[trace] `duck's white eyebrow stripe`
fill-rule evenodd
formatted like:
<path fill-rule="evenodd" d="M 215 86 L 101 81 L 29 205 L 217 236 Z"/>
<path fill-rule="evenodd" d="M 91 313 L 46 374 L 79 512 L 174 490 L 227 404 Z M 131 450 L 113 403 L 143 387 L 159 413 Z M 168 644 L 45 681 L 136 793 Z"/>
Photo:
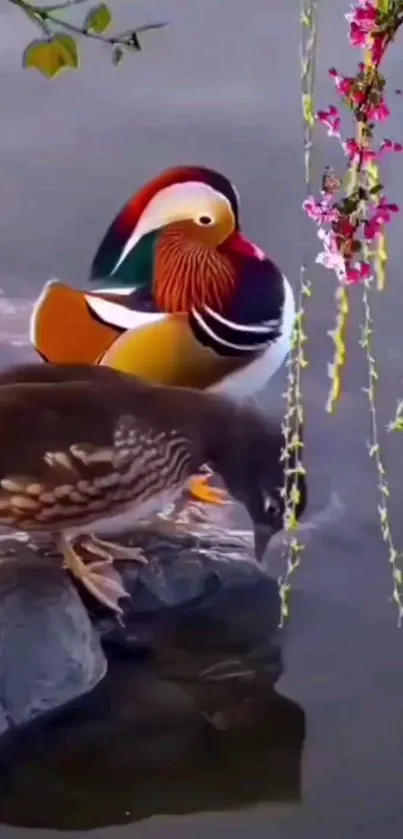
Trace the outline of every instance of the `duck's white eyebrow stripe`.
<path fill-rule="evenodd" d="M 203 308 L 210 316 L 216 319 L 216 320 L 229 328 L 243 332 L 267 333 L 271 329 L 275 328 L 280 325 L 280 319 L 273 319 L 266 321 L 262 321 L 260 325 L 241 324 L 230 321 L 210 308 L 206 303 Z"/>
<path fill-rule="evenodd" d="M 193 309 L 192 308 L 192 313 L 195 319 L 204 331 L 216 342 L 228 347 L 242 351 L 254 351 L 267 346 L 267 340 L 263 342 L 250 345 L 240 344 L 236 344 L 228 341 L 215 334 L 211 328 L 206 324 L 200 313 Z"/>

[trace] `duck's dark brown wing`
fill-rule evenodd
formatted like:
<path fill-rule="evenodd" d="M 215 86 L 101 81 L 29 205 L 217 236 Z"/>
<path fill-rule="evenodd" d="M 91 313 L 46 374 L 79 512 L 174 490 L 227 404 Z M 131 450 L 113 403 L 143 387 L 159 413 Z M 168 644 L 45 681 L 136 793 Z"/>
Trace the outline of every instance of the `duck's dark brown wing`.
<path fill-rule="evenodd" d="M 192 472 L 194 451 L 188 437 L 179 431 L 155 427 L 148 416 L 142 416 L 135 409 L 135 392 L 123 382 L 119 388 L 95 387 L 92 382 L 75 382 L 54 384 L 30 383 L 5 385 L 0 388 L 0 524 L 30 530 L 58 530 L 113 514 L 123 505 L 141 503 L 159 495 L 163 490 L 180 486 Z"/>
<path fill-rule="evenodd" d="M 120 377 L 119 373 L 107 367 L 100 367 L 88 364 L 48 364 L 40 363 L 28 363 L 12 366 L 0 371 L 0 386 L 16 384 L 48 384 L 62 382 L 109 382 L 115 381 Z"/>

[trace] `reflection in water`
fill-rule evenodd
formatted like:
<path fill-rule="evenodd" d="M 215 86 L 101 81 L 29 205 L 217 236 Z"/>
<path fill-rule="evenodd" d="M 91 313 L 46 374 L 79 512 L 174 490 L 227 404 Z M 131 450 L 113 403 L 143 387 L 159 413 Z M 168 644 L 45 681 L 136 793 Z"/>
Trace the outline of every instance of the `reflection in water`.
<path fill-rule="evenodd" d="M 109 660 L 109 674 L 90 695 L 42 722 L 0 744 L 0 822 L 16 826 L 79 830 L 136 821 L 158 814 L 180 814 L 248 807 L 258 802 L 298 801 L 300 794 L 300 765 L 305 732 L 305 715 L 297 704 L 273 692 L 283 670 L 282 653 L 283 636 L 279 629 L 280 603 L 277 582 L 244 556 L 244 548 L 218 544 L 203 554 L 200 541 L 193 551 L 186 542 L 182 550 L 172 543 L 139 573 L 129 564 L 125 581 L 134 597 L 123 628 L 86 598 L 87 605 Z M 52 671 L 44 636 L 40 652 Z M 10 656 L 11 668 L 19 660 Z"/>
<path fill-rule="evenodd" d="M 150 671 L 139 679 L 139 669 L 132 662 L 122 661 L 113 666 L 107 678 L 91 696 L 39 728 L 23 733 L 10 752 L 2 754 L 0 781 L 0 821 L 9 825 L 74 830 L 134 822 L 157 814 L 190 814 L 195 812 L 247 807 L 258 802 L 299 801 L 301 758 L 305 733 L 305 714 L 298 704 L 273 692 L 235 697 L 229 686 L 226 704 L 221 702 L 221 710 L 203 716 L 185 713 L 167 721 L 167 714 L 156 714 L 151 721 L 141 717 L 141 703 L 147 704 L 152 676 Z"/>

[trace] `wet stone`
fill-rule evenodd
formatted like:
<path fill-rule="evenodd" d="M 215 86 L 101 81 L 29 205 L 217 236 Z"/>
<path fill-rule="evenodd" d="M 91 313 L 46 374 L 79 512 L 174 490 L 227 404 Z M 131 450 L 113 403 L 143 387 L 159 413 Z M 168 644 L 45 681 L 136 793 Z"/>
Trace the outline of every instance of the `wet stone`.
<path fill-rule="evenodd" d="M 232 767 L 238 747 L 251 758 L 239 773 L 239 788 L 244 788 L 254 762 L 273 761 L 273 790 L 265 783 L 268 796 L 298 798 L 300 758 L 304 736 L 303 710 L 273 690 L 283 670 L 278 584 L 255 562 L 250 535 L 209 528 L 190 533 L 166 533 L 146 525 L 136 531 L 128 541 L 143 549 L 150 562 L 146 566 L 124 560 L 116 563 L 131 596 L 124 604 L 124 626 L 61 568 L 60 558 L 41 556 L 19 546 L 15 557 L 0 561 L 0 732 L 7 732 L 0 740 L 0 820 L 13 825 L 80 829 L 125 821 L 129 809 L 135 821 L 154 809 L 151 804 L 132 812 L 126 802 L 135 776 L 138 789 L 143 775 L 155 777 L 157 809 L 181 812 L 181 805 L 171 801 L 179 793 L 191 754 L 199 768 L 194 781 L 194 796 L 198 797 L 199 774 L 204 777 L 207 755 L 213 772 L 228 748 L 228 765 Z M 112 794 L 105 794 L 105 807 L 99 810 L 99 791 L 105 784 Z M 87 801 L 85 812 L 71 807 L 80 789 L 80 800 Z M 215 795 L 215 782 L 206 781 L 206 803 Z M 252 800 L 262 786 L 255 776 L 256 792 L 250 791 Z M 280 709 L 285 721 L 281 728 L 276 721 Z M 46 786 L 46 802 L 37 792 Z M 224 802 L 230 791 L 220 790 Z M 221 783 L 226 782 L 224 760 Z"/>
<path fill-rule="evenodd" d="M 21 725 L 59 707 L 91 690 L 106 673 L 107 663 L 96 632 L 78 593 L 61 567 L 61 561 L 52 562 L 35 555 L 19 544 L 15 554 L 8 557 L 4 553 L 0 560 L 0 733 Z"/>
<path fill-rule="evenodd" d="M 186 712 L 213 713 L 224 703 L 231 684 L 231 699 L 275 684 L 282 672 L 281 639 L 279 629 L 280 603 L 277 584 L 255 561 L 249 535 L 210 527 L 191 532 L 164 533 L 146 525 L 136 531 L 128 541 L 143 549 L 149 560 L 147 565 L 121 560 L 117 564 L 131 597 L 121 602 L 125 610 L 123 627 L 114 614 L 96 601 L 62 569 L 60 557 L 44 557 L 18 545 L 15 556 L 0 560 L 0 717 L 1 731 L 26 723 L 87 693 L 105 676 L 108 662 L 125 659 L 142 668 L 138 682 L 137 699 L 142 713 L 180 715 Z"/>

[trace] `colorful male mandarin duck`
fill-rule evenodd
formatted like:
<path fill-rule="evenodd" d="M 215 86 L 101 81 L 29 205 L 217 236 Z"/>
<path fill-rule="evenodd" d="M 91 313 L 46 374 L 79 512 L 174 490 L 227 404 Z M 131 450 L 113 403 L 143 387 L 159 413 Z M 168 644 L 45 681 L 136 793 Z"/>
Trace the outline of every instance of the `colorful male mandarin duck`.
<path fill-rule="evenodd" d="M 31 323 L 31 340 L 39 354 L 48 362 L 100 364 L 134 374 L 160 384 L 206 389 L 240 400 L 259 393 L 284 361 L 289 351 L 295 315 L 294 295 L 288 281 L 272 261 L 240 232 L 238 193 L 228 179 L 217 172 L 203 167 L 184 166 L 168 170 L 140 190 L 124 207 L 107 230 L 92 263 L 89 281 L 98 287 L 94 291 L 77 290 L 54 280 L 46 284 L 34 308 Z M 206 478 L 198 477 L 192 485 L 192 494 L 201 500 L 219 503 L 223 494 L 206 485 Z"/>

